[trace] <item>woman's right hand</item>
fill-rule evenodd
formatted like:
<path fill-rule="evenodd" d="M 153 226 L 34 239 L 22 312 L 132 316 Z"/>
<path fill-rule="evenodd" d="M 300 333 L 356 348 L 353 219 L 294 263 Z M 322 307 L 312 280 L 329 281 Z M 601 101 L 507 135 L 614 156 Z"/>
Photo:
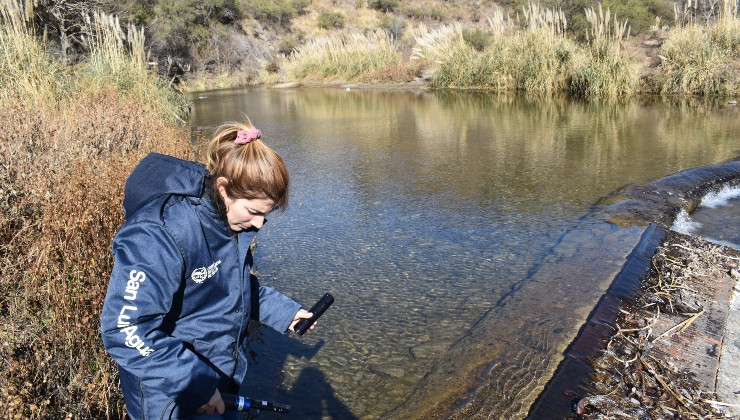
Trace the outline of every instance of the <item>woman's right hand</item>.
<path fill-rule="evenodd" d="M 225 405 L 220 393 L 217 388 L 213 395 L 210 399 L 209 402 L 198 408 L 197 413 L 200 414 L 206 414 L 210 415 L 215 413 L 219 414 L 223 414 L 225 410 Z"/>

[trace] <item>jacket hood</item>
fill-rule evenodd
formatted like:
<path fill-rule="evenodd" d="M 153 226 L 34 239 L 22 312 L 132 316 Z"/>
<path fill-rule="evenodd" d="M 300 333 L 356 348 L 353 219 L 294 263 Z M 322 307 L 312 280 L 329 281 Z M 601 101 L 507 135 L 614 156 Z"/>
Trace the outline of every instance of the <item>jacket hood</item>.
<path fill-rule="evenodd" d="M 170 194 L 197 197 L 201 197 L 204 191 L 205 180 L 208 174 L 204 165 L 166 155 L 155 153 L 150 153 L 139 162 L 127 179 L 125 184 L 123 205 L 124 215 L 127 218 L 153 199 L 161 195 Z"/>

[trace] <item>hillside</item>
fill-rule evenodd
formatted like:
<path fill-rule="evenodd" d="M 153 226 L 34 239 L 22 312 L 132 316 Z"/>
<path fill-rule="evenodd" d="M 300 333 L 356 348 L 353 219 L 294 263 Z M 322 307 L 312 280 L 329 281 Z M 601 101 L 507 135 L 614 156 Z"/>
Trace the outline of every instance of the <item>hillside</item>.
<path fill-rule="evenodd" d="M 88 13 L 97 9 L 144 30 L 149 67 L 179 89 L 188 91 L 256 84 L 275 84 L 289 81 L 324 84 L 344 81 L 368 84 L 397 84 L 415 82 L 438 88 L 474 88 L 542 94 L 563 91 L 593 97 L 624 96 L 639 92 L 676 94 L 733 96 L 740 92 L 740 46 L 740 23 L 737 0 L 674 3 L 668 0 L 606 0 L 598 3 L 586 0 L 543 0 L 539 2 L 520 0 L 198 0 L 72 0 L 61 2 L 38 0 L 26 14 L 33 21 L 36 33 L 49 43 L 49 51 L 65 63 L 74 64 L 84 59 L 90 49 L 85 40 L 90 39 Z M 15 4 L 19 0 L 1 0 Z"/>
<path fill-rule="evenodd" d="M 400 2 L 392 0 L 370 1 L 313 0 L 309 2 L 297 0 L 291 3 L 273 1 L 273 9 L 265 10 L 263 2 L 249 2 L 245 8 L 244 18 L 234 23 L 228 31 L 212 34 L 206 49 L 191 48 L 190 54 L 183 54 L 175 58 L 175 69 L 168 72 L 171 78 L 182 68 L 183 88 L 191 90 L 259 83 L 275 83 L 286 81 L 285 66 L 289 56 L 303 47 L 308 41 L 326 37 L 336 37 L 346 34 L 382 31 L 393 37 L 402 61 L 407 64 L 414 45 L 414 30 L 421 26 L 430 29 L 444 25 L 458 24 L 465 28 L 489 31 L 491 27 L 489 20 L 499 11 L 517 22 L 525 20 L 526 8 L 533 3 L 518 2 L 413 0 Z M 630 26 L 631 35 L 624 43 L 627 54 L 641 69 L 639 74 L 648 73 L 657 63 L 657 51 L 665 34 L 655 27 L 657 12 L 663 15 L 659 23 L 668 21 L 668 14 L 673 14 L 672 3 L 665 1 L 634 2 L 631 10 L 615 1 L 616 8 L 623 13 Z M 570 37 L 584 41 L 589 28 L 585 20 L 585 2 L 581 5 L 573 1 L 563 10 L 568 21 Z M 407 82 L 421 75 L 422 69 L 412 69 L 411 73 L 401 68 L 392 72 L 385 82 Z M 621 17 L 615 13 L 615 17 L 622 21 Z M 548 2 L 543 2 L 543 10 Z"/>

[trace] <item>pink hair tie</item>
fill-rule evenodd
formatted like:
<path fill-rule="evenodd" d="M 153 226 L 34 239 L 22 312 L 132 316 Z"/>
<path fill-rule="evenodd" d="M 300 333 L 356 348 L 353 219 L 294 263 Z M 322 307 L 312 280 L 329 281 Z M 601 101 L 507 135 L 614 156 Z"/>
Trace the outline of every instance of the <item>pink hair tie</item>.
<path fill-rule="evenodd" d="M 239 130 L 237 133 L 236 138 L 234 142 L 238 145 L 242 145 L 247 144 L 254 140 L 261 138 L 261 131 L 253 126 L 250 130 Z"/>

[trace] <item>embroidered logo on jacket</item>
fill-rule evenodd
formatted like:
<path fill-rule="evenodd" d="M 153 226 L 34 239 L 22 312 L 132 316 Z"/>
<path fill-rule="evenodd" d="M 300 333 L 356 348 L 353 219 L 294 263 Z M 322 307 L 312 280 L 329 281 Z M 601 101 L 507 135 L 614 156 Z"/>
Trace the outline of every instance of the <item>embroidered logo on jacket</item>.
<path fill-rule="evenodd" d="M 194 282 L 199 284 L 204 282 L 207 279 L 213 277 L 218 270 L 218 266 L 222 262 L 220 260 L 213 263 L 208 267 L 201 267 L 194 270 L 191 275 L 191 278 Z"/>

